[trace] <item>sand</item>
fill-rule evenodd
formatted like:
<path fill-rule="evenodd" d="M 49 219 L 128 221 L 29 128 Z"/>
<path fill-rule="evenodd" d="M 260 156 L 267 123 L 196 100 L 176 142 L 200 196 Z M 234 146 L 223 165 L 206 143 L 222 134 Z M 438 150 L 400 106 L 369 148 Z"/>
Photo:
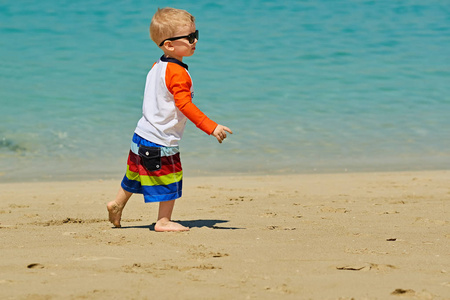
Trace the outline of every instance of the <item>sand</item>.
<path fill-rule="evenodd" d="M 0 184 L 0 233 L 1 237 L 0 299 L 155 299 L 161 297 L 175 299 L 450 299 L 450 171 L 292 175 L 278 176 L 185 177 L 184 195 L 176 204 L 173 219 L 192 229 L 187 233 L 158 233 L 153 230 L 158 204 L 145 204 L 141 195 L 134 195 L 125 209 L 120 230 L 113 228 L 107 219 L 106 203 L 115 196 L 120 181 L 56 182 Z"/>

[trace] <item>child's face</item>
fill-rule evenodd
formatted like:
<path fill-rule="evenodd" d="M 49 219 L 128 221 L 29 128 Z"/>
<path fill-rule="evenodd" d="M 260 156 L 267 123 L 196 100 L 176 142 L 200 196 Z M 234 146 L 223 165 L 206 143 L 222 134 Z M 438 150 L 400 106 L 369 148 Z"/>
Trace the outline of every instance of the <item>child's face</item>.
<path fill-rule="evenodd" d="M 183 57 L 188 56 L 192 56 L 194 53 L 196 48 L 197 38 L 191 45 L 186 37 L 181 39 L 170 41 L 170 47 L 168 47 L 169 53 L 166 54 L 181 61 Z M 196 31 L 195 23 L 181 28 L 174 36 L 186 36 Z"/>

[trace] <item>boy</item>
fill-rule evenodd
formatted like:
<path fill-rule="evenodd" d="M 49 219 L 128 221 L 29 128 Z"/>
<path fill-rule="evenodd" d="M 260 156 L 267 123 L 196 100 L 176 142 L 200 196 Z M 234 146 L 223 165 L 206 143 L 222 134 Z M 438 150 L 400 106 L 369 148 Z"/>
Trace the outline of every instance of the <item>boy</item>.
<path fill-rule="evenodd" d="M 198 38 L 198 32 L 195 26 L 195 18 L 186 11 L 172 8 L 164 8 L 157 11 L 151 20 L 150 33 L 151 38 L 165 54 L 154 64 L 147 76 L 143 105 L 143 115 L 136 127 L 128 159 L 128 167 L 115 200 L 108 203 L 109 220 L 116 227 L 121 227 L 120 223 L 122 212 L 127 202 L 133 193 L 143 193 L 145 202 L 159 202 L 159 212 L 154 231 L 185 231 L 190 229 L 170 220 L 175 202 L 182 195 L 182 169 L 180 160 L 178 143 L 182 136 L 187 119 L 191 120 L 197 127 L 206 133 L 213 136 L 221 143 L 227 136 L 226 132 L 233 133 L 230 129 L 211 120 L 192 103 L 193 91 L 192 81 L 188 71 L 188 66 L 182 62 L 183 58 L 194 54 L 195 49 Z"/>

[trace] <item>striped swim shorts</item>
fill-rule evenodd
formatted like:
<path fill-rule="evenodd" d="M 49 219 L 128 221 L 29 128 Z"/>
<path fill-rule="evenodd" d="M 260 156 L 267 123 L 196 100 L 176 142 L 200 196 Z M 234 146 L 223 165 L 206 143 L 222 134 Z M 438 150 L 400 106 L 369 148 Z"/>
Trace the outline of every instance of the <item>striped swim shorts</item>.
<path fill-rule="evenodd" d="M 145 202 L 159 202 L 173 200 L 181 197 L 182 193 L 182 179 L 183 175 L 179 151 L 179 147 L 166 147 L 151 142 L 134 133 L 133 137 L 127 163 L 127 170 L 121 184 L 122 188 L 128 192 L 143 194 Z"/>

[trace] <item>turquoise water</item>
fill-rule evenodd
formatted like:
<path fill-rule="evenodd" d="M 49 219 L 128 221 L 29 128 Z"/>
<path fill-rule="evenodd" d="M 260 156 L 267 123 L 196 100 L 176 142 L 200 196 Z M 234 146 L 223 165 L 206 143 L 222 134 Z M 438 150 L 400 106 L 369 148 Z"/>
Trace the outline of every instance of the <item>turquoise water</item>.
<path fill-rule="evenodd" d="M 48 0 L 44 1 L 2 1 L 0 7 L 0 181 L 62 179 L 121 178 L 125 169 L 130 139 L 140 115 L 146 72 L 161 53 L 148 37 L 148 24 L 157 7 L 171 6 L 186 9 L 196 16 L 200 37 L 195 55 L 185 59 L 194 80 L 196 103 L 210 118 L 233 129 L 235 133 L 221 145 L 190 124 L 181 143 L 183 165 L 186 175 L 246 173 L 273 174 L 324 172 L 450 169 L 450 1 L 334 1 L 330 0 L 290 1 L 179 1 L 64 1 Z"/>

